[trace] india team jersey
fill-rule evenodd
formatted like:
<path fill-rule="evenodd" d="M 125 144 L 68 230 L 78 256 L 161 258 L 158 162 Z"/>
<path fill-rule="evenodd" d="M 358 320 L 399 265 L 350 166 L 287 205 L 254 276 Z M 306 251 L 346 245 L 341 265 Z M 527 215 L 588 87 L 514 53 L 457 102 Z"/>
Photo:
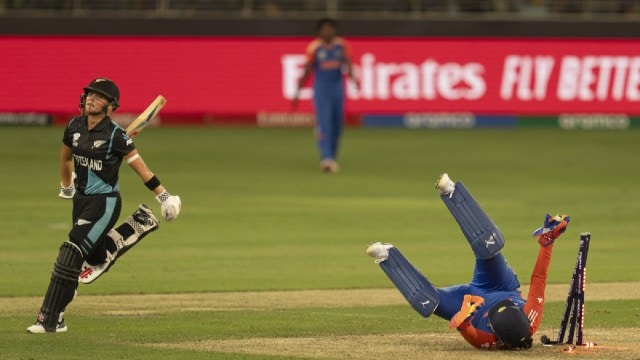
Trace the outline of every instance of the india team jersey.
<path fill-rule="evenodd" d="M 541 246 L 539 250 L 538 255 L 531 278 L 530 289 L 525 303 L 518 291 L 510 292 L 496 292 L 489 295 L 485 294 L 485 303 L 476 313 L 472 318 L 464 321 L 458 328 L 462 335 L 469 343 L 478 348 L 493 349 L 499 349 L 504 347 L 493 332 L 489 325 L 488 312 L 499 300 L 509 299 L 522 309 L 527 316 L 531 324 L 530 335 L 534 334 L 540 325 L 544 308 L 545 300 L 544 302 L 547 275 L 552 253 L 553 244 L 546 247 Z"/>
<path fill-rule="evenodd" d="M 79 193 L 85 195 L 108 194 L 118 191 L 118 172 L 124 156 L 136 148 L 133 141 L 126 135 L 125 131 L 121 128 L 108 117 L 100 121 L 92 130 L 88 130 L 87 116 L 80 116 L 72 119 L 64 130 L 63 143 L 72 149 L 74 168 L 76 175 L 75 187 Z"/>
<path fill-rule="evenodd" d="M 480 295 L 484 298 L 484 303 L 473 318 L 471 322 L 476 329 L 489 333 L 493 332 L 489 324 L 489 310 L 493 308 L 498 303 L 506 299 L 512 300 L 517 307 L 521 308 L 525 305 L 525 300 L 523 300 L 519 291 L 500 291 L 496 292 L 484 292 Z"/>
<path fill-rule="evenodd" d="M 314 71 L 314 90 L 317 95 L 322 95 L 322 91 L 338 91 L 343 92 L 343 66 L 350 57 L 350 47 L 346 40 L 337 36 L 330 44 L 325 44 L 321 39 L 317 39 L 311 42 L 307 48 L 307 61 L 312 64 L 312 68 Z"/>

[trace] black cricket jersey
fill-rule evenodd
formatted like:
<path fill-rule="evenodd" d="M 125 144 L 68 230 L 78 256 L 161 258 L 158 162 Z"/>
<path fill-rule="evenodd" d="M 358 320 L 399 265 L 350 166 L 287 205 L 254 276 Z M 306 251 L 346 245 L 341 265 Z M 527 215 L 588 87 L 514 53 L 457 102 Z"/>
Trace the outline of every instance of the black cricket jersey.
<path fill-rule="evenodd" d="M 88 130 L 88 121 L 86 116 L 80 116 L 71 119 L 64 132 L 63 143 L 72 149 L 74 167 L 76 175 L 75 186 L 79 193 L 85 195 L 110 194 L 118 191 L 118 172 L 124 156 L 136 148 L 132 140 L 127 136 L 124 130 L 108 117 L 103 118 L 92 130 Z"/>

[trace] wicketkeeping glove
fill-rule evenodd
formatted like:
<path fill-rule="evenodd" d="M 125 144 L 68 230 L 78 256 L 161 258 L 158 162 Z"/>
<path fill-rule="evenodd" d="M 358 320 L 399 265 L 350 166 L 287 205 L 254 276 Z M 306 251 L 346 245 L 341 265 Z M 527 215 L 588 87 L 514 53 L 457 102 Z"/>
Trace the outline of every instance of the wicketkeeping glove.
<path fill-rule="evenodd" d="M 540 228 L 534 231 L 533 236 L 538 236 L 538 242 L 543 246 L 548 246 L 554 243 L 554 242 L 561 234 L 565 232 L 567 226 L 570 221 L 570 217 L 566 214 L 553 216 L 546 214 L 544 222 L 543 227 Z"/>
<path fill-rule="evenodd" d="M 458 328 L 462 323 L 473 315 L 477 309 L 482 306 L 484 302 L 483 298 L 479 296 L 475 296 L 468 294 L 464 296 L 464 299 L 460 311 L 453 316 L 450 322 L 449 328 Z"/>
<path fill-rule="evenodd" d="M 166 190 L 160 194 L 155 197 L 161 204 L 161 213 L 164 220 L 169 221 L 176 219 L 180 212 L 181 208 L 181 200 L 179 196 L 170 195 Z"/>

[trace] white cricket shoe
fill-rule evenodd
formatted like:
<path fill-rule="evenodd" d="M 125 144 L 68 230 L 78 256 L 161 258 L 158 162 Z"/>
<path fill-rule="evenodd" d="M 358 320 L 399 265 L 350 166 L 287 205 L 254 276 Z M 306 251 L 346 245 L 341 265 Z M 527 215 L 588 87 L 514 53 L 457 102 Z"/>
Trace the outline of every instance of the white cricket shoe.
<path fill-rule="evenodd" d="M 320 163 L 320 170 L 326 173 L 337 173 L 339 170 L 339 166 L 337 162 L 335 160 L 331 159 L 323 159 Z"/>
<path fill-rule="evenodd" d="M 441 195 L 449 195 L 449 199 L 450 198 L 452 197 L 455 190 L 455 184 L 450 178 L 447 173 L 443 173 L 439 179 L 436 183 L 435 188 L 439 191 Z"/>
<path fill-rule="evenodd" d="M 388 259 L 389 253 L 389 249 L 395 247 L 391 244 L 379 242 L 375 242 L 370 244 L 365 251 L 367 255 L 376 258 L 375 263 L 379 263 L 384 261 Z"/>
<path fill-rule="evenodd" d="M 38 318 L 34 324 L 30 326 L 26 329 L 28 333 L 38 334 L 47 333 L 47 332 L 43 325 L 43 319 L 42 314 L 38 314 Z M 56 326 L 55 333 L 67 332 L 67 327 L 64 321 L 64 311 L 59 316 L 59 320 Z"/>

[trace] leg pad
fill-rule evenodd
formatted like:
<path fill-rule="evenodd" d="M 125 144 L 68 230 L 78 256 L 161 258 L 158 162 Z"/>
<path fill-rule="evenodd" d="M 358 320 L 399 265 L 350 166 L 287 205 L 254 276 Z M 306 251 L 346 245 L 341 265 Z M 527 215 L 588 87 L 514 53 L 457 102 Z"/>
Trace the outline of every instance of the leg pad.
<path fill-rule="evenodd" d="M 452 197 L 448 195 L 440 195 L 443 201 L 458 223 L 464 235 L 469 243 L 477 258 L 486 259 L 493 257 L 504 247 L 505 241 L 503 234 L 484 211 L 473 197 L 467 190 L 462 182 L 457 182 L 455 186 L 455 190 Z"/>
<path fill-rule="evenodd" d="M 41 313 L 43 317 L 43 325 L 46 331 L 55 331 L 59 315 L 74 298 L 78 282 L 78 277 L 83 260 L 82 252 L 76 245 L 70 242 L 64 242 L 60 248 L 58 256 L 54 266 L 49 286 L 41 308 Z"/>
<path fill-rule="evenodd" d="M 121 256 L 144 238 L 145 236 L 159 228 L 159 222 L 157 218 L 149 208 L 142 203 L 137 210 L 132 215 L 127 218 L 123 224 L 116 229 L 123 237 L 124 241 L 120 243 L 116 242 L 118 250 L 117 258 Z"/>
<path fill-rule="evenodd" d="M 439 304 L 439 295 L 437 290 L 422 273 L 411 264 L 398 249 L 392 247 L 389 251 L 389 256 L 386 260 L 381 262 L 380 266 L 389 278 L 394 284 L 414 309 L 424 317 L 429 317 L 435 310 Z"/>
<path fill-rule="evenodd" d="M 87 259 L 82 266 L 82 270 L 79 280 L 82 283 L 87 284 L 91 283 L 107 271 L 114 265 L 116 260 L 126 253 L 130 249 L 144 238 L 148 234 L 158 229 L 159 225 L 158 219 L 146 205 L 142 204 L 139 208 L 120 225 L 115 229 L 110 230 L 105 239 L 106 257 L 102 258 L 100 262 L 94 262 Z"/>

